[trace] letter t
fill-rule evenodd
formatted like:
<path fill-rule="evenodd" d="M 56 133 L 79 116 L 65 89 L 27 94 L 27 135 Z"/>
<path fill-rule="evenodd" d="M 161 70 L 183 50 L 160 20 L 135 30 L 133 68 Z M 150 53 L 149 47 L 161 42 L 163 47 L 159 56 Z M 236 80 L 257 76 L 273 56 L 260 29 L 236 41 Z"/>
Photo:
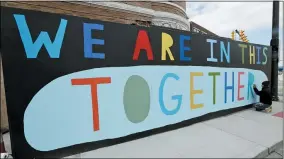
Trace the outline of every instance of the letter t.
<path fill-rule="evenodd" d="M 97 89 L 97 85 L 100 84 L 106 84 L 111 83 L 111 78 L 109 77 L 101 77 L 99 78 L 89 78 L 75 79 L 71 79 L 72 86 L 73 85 L 91 85 L 91 94 L 92 98 L 93 116 L 93 127 L 94 131 L 98 131 L 99 129 L 99 119 L 98 104 Z"/>

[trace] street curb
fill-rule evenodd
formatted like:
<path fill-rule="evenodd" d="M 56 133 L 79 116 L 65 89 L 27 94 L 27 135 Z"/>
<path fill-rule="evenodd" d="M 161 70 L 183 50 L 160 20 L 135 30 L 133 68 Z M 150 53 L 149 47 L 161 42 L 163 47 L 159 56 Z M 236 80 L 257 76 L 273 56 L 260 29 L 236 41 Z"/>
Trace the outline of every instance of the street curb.
<path fill-rule="evenodd" d="M 272 147 L 268 148 L 269 154 L 273 152 L 276 152 L 274 151 L 282 147 L 283 147 L 283 140 L 282 140 L 280 141 L 274 145 Z"/>
<path fill-rule="evenodd" d="M 280 141 L 273 145 L 269 148 L 268 148 L 265 150 L 261 152 L 255 157 L 253 158 L 265 158 L 271 154 L 271 153 L 275 152 L 276 149 L 283 147 L 283 140 Z"/>
<path fill-rule="evenodd" d="M 268 150 L 269 151 L 268 147 L 267 149 L 261 152 L 256 156 L 253 158 L 264 158 L 268 156 L 269 154 Z"/>

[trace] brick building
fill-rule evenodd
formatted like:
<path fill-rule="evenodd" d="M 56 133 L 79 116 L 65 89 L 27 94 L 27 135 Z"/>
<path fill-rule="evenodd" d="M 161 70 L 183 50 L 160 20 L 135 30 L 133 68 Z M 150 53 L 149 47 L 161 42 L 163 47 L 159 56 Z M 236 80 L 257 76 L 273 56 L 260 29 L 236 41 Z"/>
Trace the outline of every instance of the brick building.
<path fill-rule="evenodd" d="M 149 26 L 153 25 L 167 27 L 184 30 L 190 30 L 190 25 L 185 11 L 186 9 L 186 2 L 178 1 L 180 2 L 172 1 L 155 2 L 147 1 L 142 2 L 140 1 L 130 1 L 124 0 L 126 1 L 114 2 L 81 1 L 50 1 L 46 2 L 42 1 L 11 1 L 1 2 L 1 6 L 10 7 L 33 10 L 46 12 L 63 14 L 101 20 L 106 21 L 127 24 Z M 1 131 L 2 131 L 8 128 L 8 123 L 6 111 L 6 104 L 4 92 L 4 88 L 2 74 L 1 76 Z M 1 70 L 2 73 L 2 67 Z"/>
<path fill-rule="evenodd" d="M 81 1 L 67 1 L 63 2 L 57 1 L 42 2 L 28 1 L 1 2 L 1 6 L 13 7 L 55 13 L 84 17 L 106 21 L 128 24 L 148 25 L 152 25 L 168 27 L 185 30 L 190 30 L 189 25 L 188 18 L 185 11 L 186 9 L 186 2 L 178 1 L 180 2 L 172 1 L 174 2 L 167 1 L 160 2 L 158 1 L 154 2 L 148 1 L 141 2 L 141 1 L 126 1 L 114 2 Z"/>
<path fill-rule="evenodd" d="M 217 37 L 219 36 L 214 33 L 203 27 L 196 23 L 191 21 L 190 24 L 190 31 L 192 31 L 192 32 L 201 34 L 211 36 L 217 36 Z"/>

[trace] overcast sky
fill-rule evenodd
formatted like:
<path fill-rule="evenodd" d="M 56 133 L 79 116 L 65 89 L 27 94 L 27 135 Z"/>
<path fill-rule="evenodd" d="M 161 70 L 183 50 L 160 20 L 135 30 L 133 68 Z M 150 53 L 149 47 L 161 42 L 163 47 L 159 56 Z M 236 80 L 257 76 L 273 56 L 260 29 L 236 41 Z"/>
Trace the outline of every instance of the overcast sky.
<path fill-rule="evenodd" d="M 265 45 L 269 45 L 271 39 L 272 33 L 272 2 L 187 2 L 187 13 L 191 21 L 195 22 L 206 28 L 212 32 L 220 36 L 227 37 L 231 37 L 231 32 L 236 29 L 241 30 L 245 30 L 248 40 L 252 43 L 262 44 Z M 279 5 L 281 6 L 280 11 L 280 26 L 282 29 L 280 29 L 280 38 L 281 50 L 283 50 L 283 9 L 283 5 Z M 281 52 L 280 59 L 281 61 L 283 58 L 283 52 Z"/>

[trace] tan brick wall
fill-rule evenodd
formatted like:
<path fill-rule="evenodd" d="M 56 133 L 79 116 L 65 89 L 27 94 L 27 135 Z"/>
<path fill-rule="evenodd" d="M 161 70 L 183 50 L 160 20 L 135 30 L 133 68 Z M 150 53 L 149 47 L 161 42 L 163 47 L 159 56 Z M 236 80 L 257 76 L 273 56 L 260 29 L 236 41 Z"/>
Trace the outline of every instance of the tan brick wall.
<path fill-rule="evenodd" d="M 180 6 L 184 9 L 186 10 L 186 1 L 171 1 L 171 2 L 176 4 Z"/>
<path fill-rule="evenodd" d="M 129 2 L 121 2 L 127 4 L 141 7 L 151 9 L 152 7 L 151 6 L 152 4 L 151 3 L 153 2 L 147 1 L 142 2 L 144 1 L 140 2 L 142 1 L 131 1 Z"/>
<path fill-rule="evenodd" d="M 186 13 L 181 9 L 176 7 L 177 6 L 170 5 L 165 3 L 153 2 L 152 3 L 152 8 L 153 10 L 167 12 L 179 15 L 185 18 L 187 17 Z"/>
<path fill-rule="evenodd" d="M 136 23 L 136 20 L 145 21 L 151 21 L 152 17 L 136 14 L 131 14 L 119 11 L 106 9 L 106 8 L 101 7 L 84 3 L 80 4 L 79 3 L 61 2 L 57 1 L 49 2 L 35 2 L 19 1 L 15 1 L 13 2 L 1 2 L 2 7 L 3 6 L 12 7 L 25 9 L 34 10 L 47 12 L 54 13 L 84 17 L 92 19 L 96 19 L 98 20 L 114 22 L 128 24 Z"/>
<path fill-rule="evenodd" d="M 132 14 L 126 13 L 122 11 L 116 10 L 112 10 L 97 6 L 86 3 L 82 3 L 78 2 L 77 3 L 65 2 L 51 1 L 47 2 L 23 1 L 11 1 L 9 2 L 1 2 L 2 7 L 3 6 L 19 8 L 34 10 L 49 12 L 77 16 L 84 17 L 92 19 L 96 19 L 104 21 L 108 21 L 120 23 L 131 24 L 136 23 L 136 20 L 141 21 L 151 21 L 151 17 L 140 14 Z M 121 2 L 127 4 L 146 8 L 155 10 L 160 11 L 168 12 L 176 14 L 186 18 L 186 13 L 181 9 L 174 6 L 162 3 L 156 2 L 140 2 L 133 1 L 129 2 Z M 181 6 L 185 9 L 185 2 L 171 2 Z"/>
<path fill-rule="evenodd" d="M 5 131 L 9 129 L 8 126 L 8 118 L 7 113 L 6 100 L 5 95 L 4 82 L 3 78 L 2 63 L 0 59 L 0 67 L 1 73 L 0 77 L 1 75 L 0 81 L 1 95 L 0 99 L 1 97 L 1 134 L 4 130 Z"/>
<path fill-rule="evenodd" d="M 172 5 L 167 4 L 163 3 L 147 1 L 140 2 L 142 1 L 140 0 L 138 2 L 134 1 L 128 2 L 129 1 L 123 2 L 121 2 L 127 4 L 141 7 L 151 9 L 158 11 L 161 11 L 173 13 L 179 15 L 183 17 L 186 17 L 186 13 L 183 10 Z M 181 7 L 185 10 L 186 8 L 186 1 L 167 1 L 173 3 L 180 6 Z M 165 0 L 164 2 L 166 2 Z"/>

